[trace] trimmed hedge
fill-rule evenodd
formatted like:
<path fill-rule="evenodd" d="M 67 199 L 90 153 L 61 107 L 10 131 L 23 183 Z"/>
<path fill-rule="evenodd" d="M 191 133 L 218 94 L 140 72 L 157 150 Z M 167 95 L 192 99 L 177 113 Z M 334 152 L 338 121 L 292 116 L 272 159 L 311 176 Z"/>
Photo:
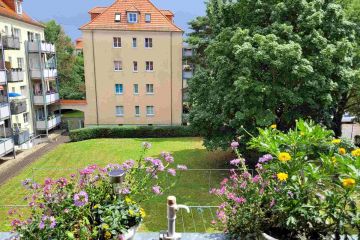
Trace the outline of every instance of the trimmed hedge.
<path fill-rule="evenodd" d="M 194 129 L 189 126 L 167 126 L 163 127 L 147 126 L 141 127 L 104 127 L 86 128 L 70 131 L 70 134 L 69 134 L 71 141 L 75 142 L 82 141 L 90 139 L 107 138 L 157 138 L 180 137 L 198 137 L 199 135 Z"/>

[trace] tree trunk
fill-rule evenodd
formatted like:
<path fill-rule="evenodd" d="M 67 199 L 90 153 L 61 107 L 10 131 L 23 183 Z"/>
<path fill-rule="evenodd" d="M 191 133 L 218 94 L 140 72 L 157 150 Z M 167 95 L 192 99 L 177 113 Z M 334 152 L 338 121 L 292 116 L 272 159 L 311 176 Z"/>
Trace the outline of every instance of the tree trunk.
<path fill-rule="evenodd" d="M 334 132 L 336 137 L 338 138 L 342 136 L 342 118 L 344 114 L 348 99 L 348 95 L 349 94 L 346 93 L 342 94 L 340 101 L 339 101 L 337 109 L 335 113 L 334 114 L 332 124 L 332 129 Z"/>

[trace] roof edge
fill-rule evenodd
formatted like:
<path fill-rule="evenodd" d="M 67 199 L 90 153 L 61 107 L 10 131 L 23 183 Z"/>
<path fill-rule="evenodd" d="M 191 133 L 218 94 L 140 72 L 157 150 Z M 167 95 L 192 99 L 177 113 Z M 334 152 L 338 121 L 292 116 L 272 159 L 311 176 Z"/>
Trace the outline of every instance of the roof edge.
<path fill-rule="evenodd" d="M 4 17 L 11 18 L 11 19 L 19 21 L 25 23 L 35 26 L 42 27 L 40 28 L 45 28 L 45 25 L 41 23 L 36 21 L 37 20 L 33 20 L 33 22 L 27 21 L 23 19 L 12 16 L 11 16 L 4 14 L 3 15 L 0 11 L 0 15 Z"/>

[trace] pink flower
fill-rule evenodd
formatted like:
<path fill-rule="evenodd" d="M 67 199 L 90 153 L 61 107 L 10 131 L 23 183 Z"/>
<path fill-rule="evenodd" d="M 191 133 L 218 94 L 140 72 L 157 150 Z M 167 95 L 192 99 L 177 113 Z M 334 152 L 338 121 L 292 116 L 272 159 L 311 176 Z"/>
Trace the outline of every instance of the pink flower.
<path fill-rule="evenodd" d="M 88 199 L 88 195 L 85 191 L 81 191 L 80 193 L 74 195 L 74 205 L 78 207 L 81 207 L 85 205 L 86 203 L 87 205 Z"/>
<path fill-rule="evenodd" d="M 256 175 L 252 180 L 253 183 L 258 183 L 261 179 L 262 178 L 258 175 Z"/>
<path fill-rule="evenodd" d="M 171 156 L 169 155 L 165 157 L 165 161 L 169 163 L 173 163 L 174 162 L 174 158 Z"/>
<path fill-rule="evenodd" d="M 245 189 L 247 188 L 247 182 L 245 181 L 241 183 L 240 188 Z"/>
<path fill-rule="evenodd" d="M 187 166 L 183 165 L 177 165 L 177 169 L 181 171 L 185 171 L 188 170 Z"/>
<path fill-rule="evenodd" d="M 237 141 L 233 141 L 231 144 L 231 148 L 234 150 L 238 148 L 239 147 L 239 143 Z"/>
<path fill-rule="evenodd" d="M 150 149 L 151 148 L 151 144 L 147 142 L 143 142 L 142 145 L 144 149 Z"/>
<path fill-rule="evenodd" d="M 162 194 L 160 186 L 156 185 L 157 186 L 153 186 L 152 189 L 153 193 L 155 193 L 157 195 L 161 195 Z"/>
<path fill-rule="evenodd" d="M 237 166 L 241 163 L 241 159 L 235 159 L 231 161 L 230 160 L 230 164 L 236 166 Z"/>
<path fill-rule="evenodd" d="M 221 181 L 221 185 L 226 185 L 229 180 L 228 178 L 224 178 L 222 182 Z"/>
<path fill-rule="evenodd" d="M 176 170 L 174 169 L 168 169 L 168 173 L 173 176 L 176 176 Z"/>
<path fill-rule="evenodd" d="M 234 199 L 235 202 L 239 204 L 242 204 L 246 203 L 246 199 L 242 197 L 238 197 Z"/>
<path fill-rule="evenodd" d="M 270 208 L 272 208 L 276 203 L 274 199 L 272 199 L 272 201 L 270 203 Z"/>

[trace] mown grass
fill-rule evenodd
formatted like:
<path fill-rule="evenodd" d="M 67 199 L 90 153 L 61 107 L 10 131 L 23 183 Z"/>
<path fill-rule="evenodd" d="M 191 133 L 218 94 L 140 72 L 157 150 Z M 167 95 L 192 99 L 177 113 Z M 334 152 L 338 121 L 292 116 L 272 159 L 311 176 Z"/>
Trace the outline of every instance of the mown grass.
<path fill-rule="evenodd" d="M 147 156 L 157 156 L 163 151 L 170 151 L 174 156 L 177 164 L 185 164 L 191 169 L 215 169 L 224 168 L 231 155 L 223 152 L 208 152 L 202 145 L 202 140 L 199 138 L 170 138 L 165 139 L 98 139 L 81 142 L 64 144 L 60 146 L 23 170 L 19 175 L 11 179 L 0 187 L 0 206 L 9 205 L 23 205 L 26 192 L 21 185 L 21 181 L 27 178 L 33 178 L 35 181 L 42 182 L 46 177 L 57 178 L 64 176 L 66 177 L 80 169 L 92 164 L 96 164 L 104 166 L 110 163 L 121 163 L 129 159 L 136 159 L 139 155 L 141 147 L 141 143 L 145 141 L 151 142 L 153 147 L 149 151 Z M 178 203 L 195 206 L 208 206 L 218 204 L 218 199 L 209 194 L 209 188 L 216 186 L 221 179 L 227 174 L 227 171 L 188 171 L 183 173 L 178 179 L 177 184 L 173 189 L 162 196 L 155 198 L 144 204 L 144 207 L 147 213 L 147 217 L 140 231 L 152 231 L 156 232 L 166 229 L 166 197 L 169 195 L 175 195 L 178 199 Z M 190 232 L 198 232 L 213 231 L 210 222 L 212 219 L 215 211 L 209 209 L 204 211 L 193 209 L 190 215 L 181 211 L 178 223 L 179 230 Z M 10 207 L 0 207 L 0 231 L 6 231 L 10 229 L 9 220 L 6 213 Z M 23 210 L 26 216 L 26 207 Z"/>
<path fill-rule="evenodd" d="M 65 118 L 84 118 L 84 113 L 80 111 L 76 111 L 74 110 L 72 111 L 67 111 L 62 113 L 62 117 Z"/>

